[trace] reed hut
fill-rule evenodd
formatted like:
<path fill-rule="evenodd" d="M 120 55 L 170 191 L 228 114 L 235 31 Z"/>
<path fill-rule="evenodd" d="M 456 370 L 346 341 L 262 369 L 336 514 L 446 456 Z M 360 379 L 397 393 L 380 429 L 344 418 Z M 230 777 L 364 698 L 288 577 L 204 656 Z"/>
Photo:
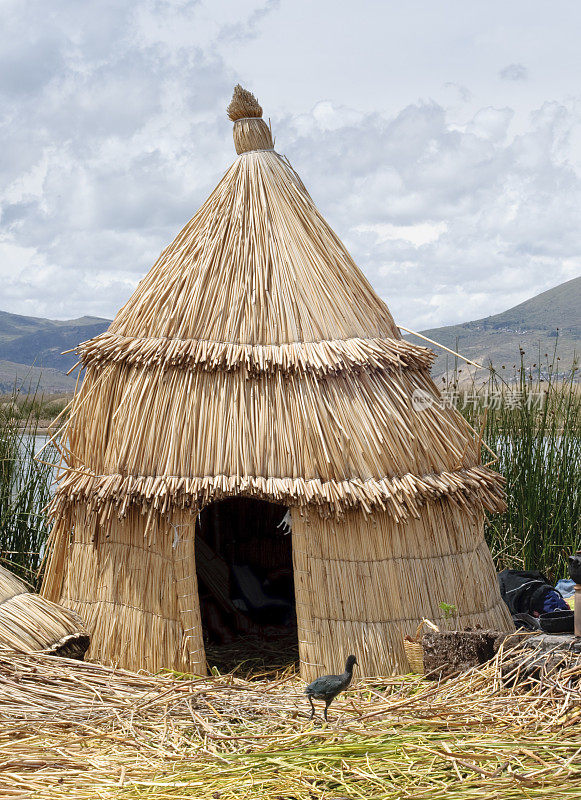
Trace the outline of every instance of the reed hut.
<path fill-rule="evenodd" d="M 493 563 L 483 535 L 484 513 L 504 510 L 502 478 L 481 463 L 479 438 L 454 409 L 445 407 L 429 374 L 432 352 L 403 340 L 391 314 L 324 219 L 288 160 L 275 151 L 273 137 L 254 96 L 237 86 L 229 110 L 238 157 L 203 205 L 161 255 L 105 333 L 79 346 L 86 373 L 61 441 L 66 466 L 52 505 L 54 524 L 43 594 L 79 611 L 92 633 L 91 655 L 132 669 L 169 667 L 200 673 L 206 667 L 196 562 L 214 565 L 216 597 L 231 578 L 239 540 L 250 550 L 261 521 L 290 510 L 292 532 L 285 541 L 274 523 L 258 534 L 263 561 L 291 558 L 301 671 L 305 678 L 343 667 L 346 654 L 354 652 L 365 674 L 408 670 L 402 640 L 425 617 L 440 619 L 440 602 L 456 605 L 459 624 L 511 629 L 511 619 L 499 594 Z M 245 515 L 252 534 L 244 539 L 237 522 Z"/>
<path fill-rule="evenodd" d="M 29 591 L 25 584 L 5 568 L 0 567 L 0 649 L 23 653 L 41 652 L 65 657 L 82 659 L 89 645 L 89 636 L 80 617 L 73 611 L 58 605 Z"/>

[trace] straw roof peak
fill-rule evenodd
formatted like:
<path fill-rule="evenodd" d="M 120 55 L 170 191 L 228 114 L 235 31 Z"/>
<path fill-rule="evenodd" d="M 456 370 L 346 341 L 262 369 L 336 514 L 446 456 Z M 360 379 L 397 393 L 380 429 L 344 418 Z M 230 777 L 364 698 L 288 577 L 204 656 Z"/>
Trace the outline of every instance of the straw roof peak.
<path fill-rule="evenodd" d="M 228 116 L 235 123 L 233 134 L 236 152 L 240 155 L 244 153 L 265 150 L 269 151 L 274 149 L 274 142 L 270 128 L 262 118 L 263 110 L 254 95 L 239 84 L 234 87 L 233 97 L 227 109 Z"/>
<path fill-rule="evenodd" d="M 228 117 L 234 122 L 240 119 L 253 117 L 258 118 L 262 117 L 263 110 L 256 98 L 251 92 L 245 89 L 238 83 L 234 89 L 232 99 L 227 109 Z"/>

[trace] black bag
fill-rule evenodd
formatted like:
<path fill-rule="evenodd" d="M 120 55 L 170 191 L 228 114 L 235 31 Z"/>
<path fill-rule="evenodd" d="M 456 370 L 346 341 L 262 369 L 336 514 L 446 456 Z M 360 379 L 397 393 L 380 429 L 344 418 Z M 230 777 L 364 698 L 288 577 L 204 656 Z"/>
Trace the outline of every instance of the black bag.
<path fill-rule="evenodd" d="M 543 613 L 543 600 L 548 591 L 555 591 L 544 574 L 538 571 L 521 571 L 505 569 L 497 575 L 502 598 L 507 605 L 512 615 L 521 614 Z"/>

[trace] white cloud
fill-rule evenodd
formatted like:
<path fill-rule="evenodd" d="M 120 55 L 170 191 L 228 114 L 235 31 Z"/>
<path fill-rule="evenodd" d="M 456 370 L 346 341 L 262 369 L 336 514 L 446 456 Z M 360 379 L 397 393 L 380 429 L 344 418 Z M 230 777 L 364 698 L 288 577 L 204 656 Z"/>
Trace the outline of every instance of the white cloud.
<path fill-rule="evenodd" d="M 358 232 L 369 232 L 377 234 L 377 241 L 381 243 L 392 240 L 402 240 L 411 243 L 417 247 L 437 240 L 447 229 L 447 222 L 440 222 L 436 224 L 422 223 L 414 225 L 401 225 L 399 226 L 388 223 L 381 223 L 373 225 L 359 225 L 354 229 Z"/>
<path fill-rule="evenodd" d="M 526 67 L 519 63 L 511 63 L 499 71 L 499 76 L 502 80 L 513 81 L 523 81 L 528 79 L 528 71 Z"/>
<path fill-rule="evenodd" d="M 468 133 L 473 133 L 477 138 L 487 139 L 491 141 L 501 142 L 506 138 L 510 124 L 514 115 L 513 109 L 505 108 L 499 109 L 490 107 L 486 107 L 478 111 L 464 129 Z"/>
<path fill-rule="evenodd" d="M 304 117 L 297 131 L 291 119 L 280 138 L 287 142 L 293 135 L 292 158 L 314 198 L 402 324 L 418 329 L 476 318 L 498 312 L 581 272 L 581 232 L 577 221 L 581 199 L 581 177 L 568 160 L 568 132 L 580 122 L 576 106 L 546 103 L 532 115 L 525 133 L 507 136 L 512 110 L 483 108 L 461 128 L 449 121 L 444 109 L 434 104 L 414 104 L 390 119 L 370 114 L 357 124 L 317 133 L 315 120 L 309 133 Z"/>
<path fill-rule="evenodd" d="M 49 14 L 42 0 L 3 0 L 3 26 L 0 32 L 0 250 L 0 309 L 48 317 L 112 316 L 167 243 L 189 219 L 235 157 L 225 109 L 234 83 L 241 79 L 256 91 L 272 121 L 278 147 L 298 170 L 314 198 L 401 323 L 417 329 L 491 314 L 580 273 L 581 234 L 577 216 L 581 201 L 581 181 L 572 148 L 578 140 L 579 106 L 575 100 L 539 102 L 534 113 L 515 124 L 512 101 L 478 102 L 478 93 L 460 69 L 446 82 L 453 104 L 409 98 L 397 111 L 387 109 L 389 91 L 376 92 L 373 113 L 354 102 L 337 103 L 328 98 L 342 94 L 342 76 L 308 108 L 293 74 L 280 90 L 295 92 L 292 105 L 301 113 L 281 113 L 267 105 L 260 87 L 277 65 L 266 57 L 262 72 L 236 70 L 239 50 L 254 41 L 260 49 L 263 26 L 276 27 L 279 13 L 290 13 L 285 3 L 172 0 L 51 1 Z M 318 85 L 316 63 L 332 45 L 321 40 L 321 52 L 299 51 L 297 58 L 312 60 L 312 85 Z M 285 25 L 277 32 L 284 41 L 299 35 Z M 491 81 L 505 90 L 516 88 L 496 80 L 497 66 L 490 69 Z M 404 75 L 397 85 L 400 93 L 406 88 Z"/>

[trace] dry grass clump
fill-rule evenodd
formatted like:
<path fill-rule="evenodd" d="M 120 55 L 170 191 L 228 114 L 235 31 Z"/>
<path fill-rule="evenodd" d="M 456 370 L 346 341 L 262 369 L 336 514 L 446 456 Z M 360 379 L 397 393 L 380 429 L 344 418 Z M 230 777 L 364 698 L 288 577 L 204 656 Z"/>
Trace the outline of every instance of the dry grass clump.
<path fill-rule="evenodd" d="M 502 651 L 494 662 L 437 685 L 409 675 L 360 681 L 334 703 L 331 724 L 309 720 L 302 683 L 293 672 L 281 672 L 270 680 L 243 680 L 232 674 L 192 679 L 172 673 L 154 676 L 135 674 L 99 665 L 33 655 L 0 655 L 0 712 L 2 716 L 0 788 L 1 797 L 76 798 L 214 798 L 307 800 L 313 798 L 462 798 L 580 797 L 581 777 L 578 761 L 581 750 L 581 666 L 574 656 L 564 655 L 534 677 L 516 680 L 526 665 L 511 667 Z"/>
<path fill-rule="evenodd" d="M 227 109 L 228 116 L 231 121 L 235 121 L 242 118 L 255 117 L 262 117 L 263 110 L 254 95 L 239 84 L 234 87 L 233 97 Z"/>

